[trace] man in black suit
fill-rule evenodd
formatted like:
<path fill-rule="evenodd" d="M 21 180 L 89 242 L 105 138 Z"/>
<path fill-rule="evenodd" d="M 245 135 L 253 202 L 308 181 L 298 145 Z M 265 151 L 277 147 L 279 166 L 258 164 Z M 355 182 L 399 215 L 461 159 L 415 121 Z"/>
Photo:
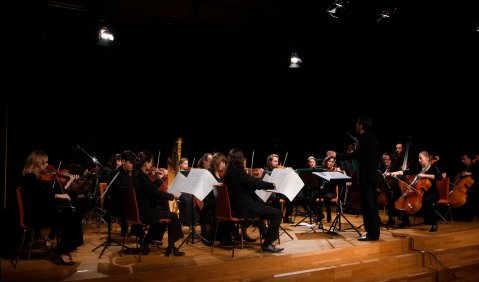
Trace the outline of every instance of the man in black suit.
<path fill-rule="evenodd" d="M 381 156 L 380 152 L 379 143 L 375 136 L 370 132 L 372 125 L 371 119 L 367 117 L 359 117 L 356 124 L 356 132 L 361 135 L 358 139 L 358 144 L 355 151 L 347 155 L 342 155 L 338 154 L 337 159 L 349 159 L 358 158 L 358 173 L 360 192 L 360 196 L 363 214 L 363 220 L 365 229 L 367 234 L 358 238 L 361 241 L 375 241 L 379 239 L 380 233 L 380 220 L 378 212 L 376 189 L 378 178 L 377 172 L 378 168 L 378 164 Z M 336 157 L 336 153 L 333 151 L 328 151 L 327 154 Z"/>
<path fill-rule="evenodd" d="M 232 209 L 234 216 L 242 218 L 248 218 L 259 217 L 260 219 L 269 221 L 268 228 L 261 220 L 259 226 L 260 232 L 266 236 L 261 249 L 266 252 L 280 252 L 284 249 L 276 247 L 272 243 L 278 239 L 279 235 L 279 229 L 282 217 L 279 209 L 268 206 L 256 195 L 255 190 L 260 189 L 275 189 L 273 183 L 263 181 L 247 174 L 244 166 L 245 162 L 243 152 L 236 148 L 230 150 L 228 157 L 228 164 L 226 173 L 224 179 L 224 183 L 228 189 Z"/>

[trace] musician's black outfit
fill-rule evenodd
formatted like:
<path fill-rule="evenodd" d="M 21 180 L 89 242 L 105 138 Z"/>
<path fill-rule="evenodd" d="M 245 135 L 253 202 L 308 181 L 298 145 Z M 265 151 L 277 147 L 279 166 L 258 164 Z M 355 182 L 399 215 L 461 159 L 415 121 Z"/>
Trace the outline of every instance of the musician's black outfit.
<path fill-rule="evenodd" d="M 360 197 L 363 214 L 364 227 L 367 233 L 366 235 L 359 238 L 359 240 L 372 241 L 378 240 L 380 235 L 380 218 L 378 213 L 377 196 L 376 190 L 378 177 L 378 163 L 380 159 L 380 152 L 379 143 L 375 136 L 368 131 L 364 131 L 358 139 L 357 149 L 350 154 L 338 154 L 336 159 L 358 159 L 358 177 L 359 181 Z"/>
<path fill-rule="evenodd" d="M 51 241 L 57 233 L 59 236 L 58 244 L 55 248 L 55 253 L 60 254 L 66 254 L 77 249 L 83 242 L 82 219 L 80 215 L 73 209 L 65 208 L 72 204 L 63 199 L 55 199 L 55 195 L 62 192 L 52 189 L 52 183 L 47 184 L 40 181 L 34 173 L 23 175 L 21 192 L 23 201 L 25 219 L 26 224 L 35 228 L 51 227 L 53 229 L 48 236 Z"/>
<path fill-rule="evenodd" d="M 403 175 L 413 175 L 421 173 L 434 175 L 436 179 L 429 179 L 431 185 L 423 195 L 421 209 L 423 213 L 424 219 L 424 224 L 429 225 L 435 226 L 435 228 L 431 228 L 430 232 L 431 231 L 437 231 L 437 220 L 433 205 L 438 201 L 440 197 L 436 182 L 443 179 L 443 177 L 438 167 L 432 164 L 426 172 L 422 172 L 420 168 L 416 169 L 410 169 L 403 171 Z M 407 216 L 404 216 L 403 220 L 403 224 L 409 224 L 409 220 Z"/>
<path fill-rule="evenodd" d="M 127 229 L 127 223 L 125 217 L 124 211 L 122 207 L 121 191 L 119 190 L 123 187 L 133 187 L 133 179 L 130 175 L 128 171 L 124 169 L 123 165 L 116 169 L 111 172 L 109 181 L 112 181 L 114 177 L 118 174 L 118 175 L 111 185 L 108 191 L 106 196 L 106 200 L 104 203 L 105 208 L 110 212 L 111 216 L 118 217 L 121 228 L 121 236 L 125 236 Z"/>
<path fill-rule="evenodd" d="M 263 201 L 256 195 L 255 191 L 258 189 L 274 189 L 274 184 L 257 179 L 252 176 L 248 175 L 243 167 L 239 165 L 236 167 L 228 166 L 224 179 L 224 183 L 228 189 L 231 205 L 234 216 L 242 218 L 252 218 L 257 217 L 269 221 L 267 228 L 263 221 L 260 221 L 259 226 L 261 234 L 264 234 L 263 250 L 267 250 L 275 252 L 277 248 L 272 247 L 272 243 L 279 238 L 279 229 L 282 217 L 279 209 L 265 205 Z"/>
<path fill-rule="evenodd" d="M 166 225 L 158 223 L 160 219 L 169 219 L 168 232 L 169 242 L 173 243 L 178 240 L 184 237 L 181 227 L 180 221 L 176 213 L 171 212 L 169 206 L 169 201 L 174 199 L 174 195 L 170 193 L 164 192 L 158 189 L 161 185 L 161 180 L 151 181 L 143 171 L 138 170 L 134 178 L 134 185 L 136 193 L 140 215 L 142 222 L 150 225 L 151 227 L 150 231 L 145 239 L 145 248 L 147 248 L 148 243 L 153 239 L 161 240 L 166 230 Z M 167 250 L 170 249 L 168 245 Z"/>

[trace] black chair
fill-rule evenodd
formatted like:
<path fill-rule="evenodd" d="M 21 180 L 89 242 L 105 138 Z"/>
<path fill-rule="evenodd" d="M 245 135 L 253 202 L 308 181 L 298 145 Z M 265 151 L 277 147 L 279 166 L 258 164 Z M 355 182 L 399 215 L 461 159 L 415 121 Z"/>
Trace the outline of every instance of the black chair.
<path fill-rule="evenodd" d="M 131 225 L 135 224 L 141 227 L 137 229 L 137 235 L 140 239 L 139 250 L 139 255 L 138 262 L 142 261 L 141 260 L 142 252 L 144 245 L 145 239 L 151 226 L 142 222 L 140 216 L 137 199 L 136 197 L 136 193 L 133 187 L 124 187 L 120 189 L 121 192 L 122 206 L 124 210 L 127 223 Z M 122 249 L 120 254 L 122 254 L 124 250 L 126 242 L 127 235 L 125 233 Z M 167 219 L 160 219 L 159 223 L 169 224 L 171 220 Z M 168 236 L 168 240 L 170 248 L 173 248 L 170 236 Z M 173 254 L 173 249 L 169 251 Z"/>
<path fill-rule="evenodd" d="M 26 240 L 27 233 L 30 233 L 30 237 L 28 243 L 28 252 L 27 259 L 30 259 L 31 252 L 34 239 L 35 235 L 35 228 L 26 224 L 24 220 L 25 216 L 25 212 L 23 202 L 22 192 L 21 191 L 22 187 L 17 187 L 16 190 L 16 195 L 19 214 L 19 224 L 20 226 L 23 231 L 23 233 L 21 241 L 15 261 L 13 264 L 15 268 L 18 264 L 18 261 L 25 243 L 25 238 Z M 58 243 L 58 235 L 57 237 L 57 245 Z M 47 227 L 46 225 L 45 228 Z"/>
<path fill-rule="evenodd" d="M 217 221 L 215 230 L 215 234 L 214 239 L 211 245 L 212 253 L 214 250 L 214 242 L 216 241 L 219 222 L 224 221 L 234 222 L 235 228 L 233 234 L 233 243 L 232 258 L 234 257 L 236 237 L 236 235 L 239 231 L 239 228 L 247 221 L 253 220 L 257 222 L 261 219 L 257 218 L 240 218 L 234 217 L 231 210 L 231 206 L 227 186 L 221 184 L 219 185 L 214 185 L 213 190 L 214 195 L 215 199 L 215 212 Z M 241 233 L 241 248 L 243 248 L 243 233 Z M 262 237 L 260 231 L 260 247 L 262 243 Z M 260 248 L 260 249 L 262 253 L 262 248 Z"/>

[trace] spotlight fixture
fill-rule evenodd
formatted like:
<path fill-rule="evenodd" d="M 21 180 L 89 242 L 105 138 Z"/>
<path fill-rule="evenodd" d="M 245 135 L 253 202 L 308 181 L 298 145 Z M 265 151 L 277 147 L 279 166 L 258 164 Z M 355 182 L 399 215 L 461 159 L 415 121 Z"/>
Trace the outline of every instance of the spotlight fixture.
<path fill-rule="evenodd" d="M 100 27 L 98 33 L 98 39 L 97 44 L 98 46 L 111 47 L 113 44 L 114 38 L 115 40 L 113 33 L 110 31 L 109 31 L 107 27 L 103 25 L 103 26 Z"/>
<path fill-rule="evenodd" d="M 334 18 L 338 18 L 342 17 L 346 8 L 347 8 L 348 2 L 347 0 L 336 0 L 328 7 L 327 11 L 330 15 L 330 16 Z"/>
<path fill-rule="evenodd" d="M 385 20 L 389 20 L 390 18 L 394 16 L 397 10 L 396 6 L 395 8 L 385 9 L 380 12 L 380 16 L 377 18 L 376 22 L 378 22 L 378 23 Z"/>
<path fill-rule="evenodd" d="M 114 41 L 114 37 L 112 33 L 110 32 L 106 26 L 101 26 L 99 30 L 99 40 Z"/>
<path fill-rule="evenodd" d="M 302 59 L 299 56 L 297 52 L 292 52 L 291 56 L 290 57 L 290 63 L 289 68 L 300 68 L 302 63 Z"/>

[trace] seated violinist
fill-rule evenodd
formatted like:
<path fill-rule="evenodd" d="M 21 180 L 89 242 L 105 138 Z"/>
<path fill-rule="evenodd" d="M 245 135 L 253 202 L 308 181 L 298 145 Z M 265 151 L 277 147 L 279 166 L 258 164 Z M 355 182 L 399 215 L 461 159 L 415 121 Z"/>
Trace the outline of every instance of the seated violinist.
<path fill-rule="evenodd" d="M 44 151 L 38 150 L 34 150 L 27 158 L 22 174 L 22 187 L 21 191 L 24 204 L 25 220 L 27 224 L 36 228 L 46 227 L 47 226 L 52 228 L 50 234 L 44 240 L 46 248 L 52 248 L 52 241 L 57 234 L 59 236 L 58 245 L 54 247 L 55 262 L 62 265 L 74 265 L 71 253 L 83 244 L 82 218 L 76 213 L 74 209 L 61 209 L 61 207 L 71 206 L 71 198 L 67 193 L 73 182 L 80 177 L 77 175 L 68 175 L 68 179 L 64 185 L 60 183 L 53 188 L 52 182 L 58 178 L 54 171 L 45 171 L 48 165 L 48 156 Z M 46 183 L 45 180 L 51 180 L 51 183 Z M 55 174 L 53 178 L 50 175 Z"/>
<path fill-rule="evenodd" d="M 135 190 L 140 214 L 141 221 L 150 225 L 151 227 L 145 238 L 145 243 L 143 251 L 142 249 L 143 254 L 148 254 L 149 250 L 148 246 L 151 240 L 157 239 L 161 240 L 165 231 L 164 226 L 160 224 L 160 219 L 168 219 L 170 222 L 168 226 L 168 245 L 166 251 L 166 256 L 174 255 L 175 256 L 184 256 L 185 252 L 181 252 L 174 246 L 174 242 L 184 237 L 181 227 L 180 221 L 176 213 L 171 212 L 169 206 L 168 201 L 174 199 L 174 195 L 163 191 L 159 189 L 162 183 L 163 173 L 159 173 L 155 182 L 151 181 L 147 174 L 151 169 L 153 162 L 153 154 L 147 151 L 141 151 L 135 160 L 133 177 Z"/>
<path fill-rule="evenodd" d="M 281 204 L 280 200 L 284 201 L 285 209 L 286 209 L 283 220 L 284 223 L 294 223 L 294 222 L 291 218 L 291 216 L 293 212 L 293 205 L 289 199 L 285 196 L 281 194 L 279 194 L 273 193 L 270 197 L 271 203 L 272 201 L 272 206 L 281 209 Z M 281 168 L 283 167 L 279 165 L 279 156 L 276 154 L 271 154 L 267 159 L 267 167 L 264 167 L 264 172 L 270 174 L 271 174 L 274 169 L 277 168 Z"/>
<path fill-rule="evenodd" d="M 331 222 L 332 218 L 331 209 L 331 204 L 333 199 L 337 200 L 338 196 L 337 192 L 338 186 L 329 181 L 324 180 L 320 188 L 320 195 L 323 199 L 323 202 L 326 208 L 327 216 L 327 222 Z M 323 159 L 323 166 L 328 172 L 341 171 L 335 165 L 335 158 L 331 156 L 327 156 L 327 157 Z"/>

